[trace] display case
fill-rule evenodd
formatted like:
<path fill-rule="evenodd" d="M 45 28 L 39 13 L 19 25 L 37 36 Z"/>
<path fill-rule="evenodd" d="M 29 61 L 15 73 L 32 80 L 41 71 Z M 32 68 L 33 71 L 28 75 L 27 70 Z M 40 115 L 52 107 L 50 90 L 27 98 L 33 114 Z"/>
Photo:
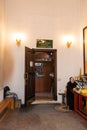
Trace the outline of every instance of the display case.
<path fill-rule="evenodd" d="M 77 113 L 82 117 L 87 120 L 87 94 L 83 94 L 75 92 L 74 93 L 74 111 Z"/>

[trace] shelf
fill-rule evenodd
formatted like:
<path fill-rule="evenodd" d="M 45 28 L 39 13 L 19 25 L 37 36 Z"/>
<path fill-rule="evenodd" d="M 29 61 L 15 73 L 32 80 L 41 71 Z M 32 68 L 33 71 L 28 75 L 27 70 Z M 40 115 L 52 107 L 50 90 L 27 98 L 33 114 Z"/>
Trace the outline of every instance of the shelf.
<path fill-rule="evenodd" d="M 50 63 L 54 61 L 52 61 L 35 61 L 35 63 Z"/>
<path fill-rule="evenodd" d="M 50 62 L 54 60 L 50 59 L 52 60 L 48 59 L 50 60 L 44 59 L 36 59 L 35 62 Z"/>
<path fill-rule="evenodd" d="M 40 78 L 46 76 L 43 74 L 39 74 L 37 71 L 35 74 L 36 78 Z"/>

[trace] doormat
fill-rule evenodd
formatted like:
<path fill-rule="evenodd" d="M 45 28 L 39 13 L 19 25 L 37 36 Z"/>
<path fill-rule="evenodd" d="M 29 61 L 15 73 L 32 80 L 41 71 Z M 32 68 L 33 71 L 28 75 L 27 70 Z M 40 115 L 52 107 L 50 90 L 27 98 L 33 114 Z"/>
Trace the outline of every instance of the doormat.
<path fill-rule="evenodd" d="M 63 112 L 70 112 L 73 111 L 69 109 L 68 106 L 64 105 L 60 105 L 59 107 L 59 105 L 55 107 L 55 110 Z"/>

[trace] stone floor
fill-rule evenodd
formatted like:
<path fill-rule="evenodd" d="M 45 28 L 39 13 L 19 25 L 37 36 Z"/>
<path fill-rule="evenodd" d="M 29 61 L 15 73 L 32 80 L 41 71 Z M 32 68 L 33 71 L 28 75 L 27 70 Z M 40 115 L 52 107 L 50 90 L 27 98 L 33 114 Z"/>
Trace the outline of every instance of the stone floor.
<path fill-rule="evenodd" d="M 61 130 L 87 130 L 87 121 L 82 118 L 78 115 L 72 111 L 65 112 L 65 111 L 60 110 L 60 105 L 56 103 L 46 103 L 42 104 L 32 104 L 25 108 L 25 107 L 20 109 L 16 109 L 10 113 L 8 115 L 3 121 L 0 125 L 0 130 Z M 59 106 L 59 110 L 58 108 Z M 56 108 L 58 109 L 55 109 Z"/>

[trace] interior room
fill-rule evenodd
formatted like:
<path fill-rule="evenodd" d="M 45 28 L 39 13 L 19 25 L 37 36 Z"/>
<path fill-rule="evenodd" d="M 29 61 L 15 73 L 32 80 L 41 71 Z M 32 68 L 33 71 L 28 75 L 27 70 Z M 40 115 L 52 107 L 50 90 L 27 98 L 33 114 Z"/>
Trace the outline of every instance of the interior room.
<path fill-rule="evenodd" d="M 87 95 L 85 96 L 80 95 L 77 93 L 74 94 L 74 98 L 75 102 L 74 105 L 74 111 L 63 111 L 57 110 L 58 105 L 63 104 L 66 89 L 66 85 L 72 75 L 76 79 L 82 75 L 87 76 L 87 59 L 86 55 L 87 51 L 86 39 L 87 19 L 87 0 L 25 0 L 0 0 L 0 129 L 3 130 L 17 129 L 26 130 L 35 130 L 39 129 L 44 130 L 57 130 L 61 127 L 61 130 L 81 130 L 79 129 L 86 130 L 87 128 Z M 11 92 L 19 99 L 17 106 L 19 108 L 14 110 L 14 98 L 8 98 L 4 99 L 4 89 L 6 86 L 9 87 Z M 44 100 L 51 103 L 43 104 L 45 103 L 33 105 L 33 103 L 38 100 Z M 83 105 L 86 103 L 84 107 L 85 112 L 83 114 Z M 29 104 L 32 102 L 31 106 Z"/>
<path fill-rule="evenodd" d="M 84 74 L 83 57 L 83 29 L 87 24 L 86 9 L 87 1 L 85 0 L 50 0 L 45 0 L 47 1 L 41 0 L 33 1 L 25 0 L 0 0 L 0 101 L 4 100 L 3 99 L 3 87 L 8 86 L 10 87 L 11 91 L 16 93 L 23 104 L 25 103 L 25 76 L 26 78 L 25 71 L 25 47 L 37 49 L 39 49 L 36 44 L 37 43 L 37 39 L 44 39 L 51 40 L 53 41 L 53 45 L 51 49 L 52 49 L 56 50 L 56 56 L 57 54 L 56 63 L 56 97 L 56 101 L 60 103 L 62 102 L 62 98 L 59 94 L 60 92 L 64 92 L 65 90 L 66 84 L 69 79 L 70 75 L 75 77 L 79 75 L 81 69 L 82 74 Z M 41 63 L 36 62 L 35 64 L 37 68 L 35 69 L 40 68 L 38 71 L 41 72 L 41 68 L 43 65 L 43 63 L 39 62 Z M 38 92 L 38 86 L 37 84 L 35 89 L 35 91 Z M 48 71 L 54 72 L 53 68 L 50 68 Z M 45 90 L 52 92 L 51 89 L 48 88 L 48 90 Z M 35 79 L 36 85 L 37 83 L 39 78 L 37 80 Z M 67 42 L 71 44 L 68 47 Z M 42 49 L 49 49 L 51 48 L 43 48 L 42 46 Z M 30 63 L 31 67 L 32 65 L 32 60 Z M 52 82 L 52 78 L 51 77 L 50 82 Z M 44 80 L 43 82 L 41 86 L 44 84 Z M 51 53 L 47 55 L 51 55 Z M 38 51 L 37 54 L 35 55 L 38 55 Z M 47 60 L 46 57 L 45 60 Z M 17 36 L 20 35 L 19 37 Z"/>

